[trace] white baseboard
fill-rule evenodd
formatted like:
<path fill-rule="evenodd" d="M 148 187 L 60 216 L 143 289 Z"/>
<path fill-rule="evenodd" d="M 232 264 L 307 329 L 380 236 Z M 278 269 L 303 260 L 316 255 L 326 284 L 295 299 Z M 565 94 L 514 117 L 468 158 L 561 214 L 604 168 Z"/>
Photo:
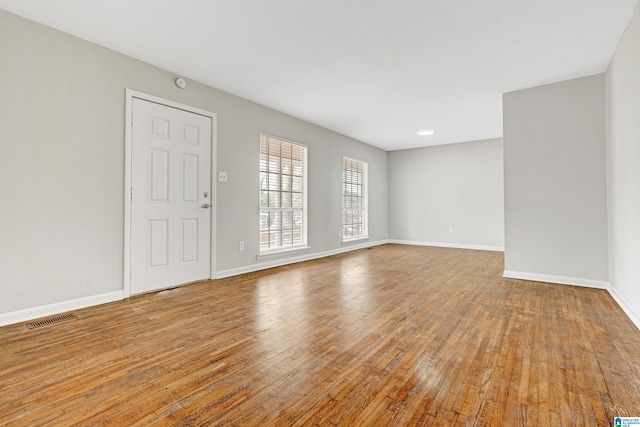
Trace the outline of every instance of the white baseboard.
<path fill-rule="evenodd" d="M 312 260 L 351 251 L 391 243 L 387 240 L 382 240 L 378 241 L 361 243 L 348 244 L 337 249 L 312 254 L 308 254 L 284 258 L 287 254 L 283 254 L 283 258 L 271 261 L 232 269 L 224 270 L 216 272 L 216 279 L 234 276 L 238 275 L 262 270 L 281 266 L 300 262 Z"/>
<path fill-rule="evenodd" d="M 640 316 L 609 282 L 591 280 L 578 278 L 531 273 L 505 270 L 502 277 L 540 282 L 587 287 L 607 290 L 615 301 L 639 330 L 640 328 Z"/>
<path fill-rule="evenodd" d="M 412 245 L 484 250 L 497 251 L 505 250 L 500 248 L 470 245 L 454 245 L 396 240 L 383 240 L 351 245 L 328 251 L 278 260 L 232 269 L 217 272 L 216 278 L 223 278 L 290 264 L 316 259 L 351 251 L 390 243 Z M 13 324 L 70 311 L 121 300 L 125 299 L 124 290 L 102 294 L 6 313 L 0 313 L 0 326 Z M 558 284 L 579 286 L 602 289 L 606 289 L 634 324 L 640 330 L 640 315 L 634 310 L 611 284 L 607 282 L 585 279 L 505 270 L 502 277 L 525 280 Z"/>
<path fill-rule="evenodd" d="M 504 278 L 509 278 L 549 283 L 578 286 L 601 289 L 609 289 L 610 285 L 608 282 L 595 280 L 571 277 L 551 275 L 506 270 L 502 273 Z"/>
<path fill-rule="evenodd" d="M 54 315 L 65 312 L 121 300 L 125 299 L 125 294 L 124 290 L 120 290 L 114 292 L 91 296 L 57 303 L 25 309 L 7 313 L 0 313 L 0 326 L 8 325 L 27 321 L 42 317 Z M 239 268 L 217 272 L 216 278 L 222 278 L 299 262 L 321 258 L 337 254 L 364 248 L 376 246 L 388 243 L 386 240 L 372 242 L 348 244 L 337 249 L 308 255 L 304 255 L 288 258 L 283 254 L 283 258 L 267 262 Z"/>
<path fill-rule="evenodd" d="M 0 326 L 18 323 L 42 317 L 49 316 L 69 311 L 76 310 L 88 307 L 107 303 L 124 299 L 124 290 L 91 296 L 57 303 L 25 309 L 7 313 L 0 314 Z"/>
<path fill-rule="evenodd" d="M 607 289 L 616 302 L 635 325 L 640 330 L 640 317 L 631 306 L 614 287 L 610 285 Z"/>
<path fill-rule="evenodd" d="M 400 240 L 392 239 L 387 242 L 389 243 L 422 246 L 441 247 L 448 248 L 465 249 L 478 250 L 493 251 L 504 252 L 504 247 L 494 246 L 479 245 L 461 244 L 450 243 L 430 242 L 416 241 Z"/>

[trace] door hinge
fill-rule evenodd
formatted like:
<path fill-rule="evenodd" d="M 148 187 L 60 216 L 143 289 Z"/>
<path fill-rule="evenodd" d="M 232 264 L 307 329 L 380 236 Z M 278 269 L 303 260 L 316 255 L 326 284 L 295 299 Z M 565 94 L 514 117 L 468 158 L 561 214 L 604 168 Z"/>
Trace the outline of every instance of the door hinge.
<path fill-rule="evenodd" d="M 132 202 L 133 198 L 133 191 L 131 187 L 130 189 L 130 202 Z"/>

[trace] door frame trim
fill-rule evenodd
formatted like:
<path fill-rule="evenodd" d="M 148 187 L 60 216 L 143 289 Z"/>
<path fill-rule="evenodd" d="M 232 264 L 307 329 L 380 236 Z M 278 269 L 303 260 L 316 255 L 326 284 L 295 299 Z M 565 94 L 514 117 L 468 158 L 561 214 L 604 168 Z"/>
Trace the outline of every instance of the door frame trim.
<path fill-rule="evenodd" d="M 135 98 L 190 112 L 211 118 L 212 127 L 211 132 L 211 204 L 210 269 L 209 278 L 214 278 L 216 269 L 216 247 L 217 189 L 217 165 L 216 161 L 217 157 L 217 115 L 212 112 L 195 107 L 179 103 L 152 95 L 126 88 L 125 125 L 125 162 L 124 197 L 124 248 L 123 281 L 124 298 L 131 297 L 131 202 L 132 180 L 132 148 L 133 102 Z"/>

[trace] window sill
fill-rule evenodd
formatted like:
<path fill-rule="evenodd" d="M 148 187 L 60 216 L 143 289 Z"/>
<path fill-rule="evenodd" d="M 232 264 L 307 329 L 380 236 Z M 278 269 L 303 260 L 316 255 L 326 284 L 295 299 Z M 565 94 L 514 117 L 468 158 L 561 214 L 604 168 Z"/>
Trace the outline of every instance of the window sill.
<path fill-rule="evenodd" d="M 308 246 L 299 246 L 301 247 L 296 247 L 288 249 L 276 250 L 260 253 L 256 255 L 256 259 L 259 260 L 268 259 L 287 256 L 306 252 L 312 249 Z"/>
<path fill-rule="evenodd" d="M 344 246 L 348 245 L 362 242 L 367 241 L 369 241 L 369 236 L 360 236 L 358 237 L 351 238 L 343 240 L 342 239 L 341 245 Z"/>

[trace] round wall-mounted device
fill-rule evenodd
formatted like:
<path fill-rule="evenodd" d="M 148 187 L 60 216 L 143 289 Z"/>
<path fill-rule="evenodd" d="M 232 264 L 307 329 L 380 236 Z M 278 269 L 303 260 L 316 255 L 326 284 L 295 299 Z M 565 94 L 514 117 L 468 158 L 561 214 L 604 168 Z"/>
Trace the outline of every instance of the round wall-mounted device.
<path fill-rule="evenodd" d="M 176 86 L 182 89 L 186 88 L 187 84 L 186 80 L 184 78 L 178 77 L 180 78 L 176 78 L 175 82 Z"/>

